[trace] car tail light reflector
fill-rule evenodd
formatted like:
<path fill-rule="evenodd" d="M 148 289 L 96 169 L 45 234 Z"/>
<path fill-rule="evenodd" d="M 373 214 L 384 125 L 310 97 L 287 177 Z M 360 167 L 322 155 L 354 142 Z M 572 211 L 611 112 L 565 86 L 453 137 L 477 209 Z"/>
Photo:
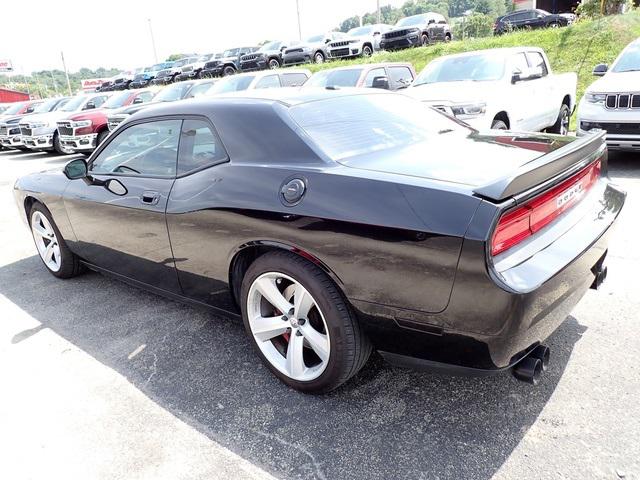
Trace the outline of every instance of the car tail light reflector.
<path fill-rule="evenodd" d="M 589 189 L 597 182 L 601 172 L 601 160 L 599 159 L 557 186 L 522 205 L 513 210 L 507 212 L 502 215 L 494 232 L 491 244 L 491 254 L 495 256 L 511 248 L 542 229 L 581 200 Z"/>

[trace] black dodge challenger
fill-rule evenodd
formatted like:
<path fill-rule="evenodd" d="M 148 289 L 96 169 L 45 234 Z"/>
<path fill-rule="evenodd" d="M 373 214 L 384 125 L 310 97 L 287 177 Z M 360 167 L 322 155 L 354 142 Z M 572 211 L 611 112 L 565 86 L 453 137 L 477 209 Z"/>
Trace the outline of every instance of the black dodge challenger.
<path fill-rule="evenodd" d="M 477 131 L 404 95 L 379 91 L 307 90 L 286 92 L 278 90 L 180 102 L 145 109 L 121 124 L 88 159 L 73 159 L 63 170 L 27 175 L 16 182 L 14 193 L 46 268 L 58 278 L 74 277 L 88 267 L 158 293 L 242 316 L 247 332 L 261 359 L 286 384 L 306 392 L 328 392 L 349 379 L 364 365 L 373 348 L 394 364 L 487 374 L 512 367 L 518 376 L 535 384 L 549 354 L 542 342 L 556 329 L 590 286 L 595 287 L 604 279 L 609 232 L 626 198 L 607 178 L 607 155 L 602 133 L 578 139 L 551 135 Z"/>

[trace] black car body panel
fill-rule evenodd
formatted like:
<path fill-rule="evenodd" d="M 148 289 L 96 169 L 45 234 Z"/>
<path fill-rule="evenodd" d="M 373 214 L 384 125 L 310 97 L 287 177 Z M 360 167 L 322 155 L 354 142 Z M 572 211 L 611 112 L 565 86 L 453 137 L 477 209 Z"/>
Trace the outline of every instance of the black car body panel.
<path fill-rule="evenodd" d="M 213 59 L 205 63 L 204 67 L 201 72 L 201 77 L 219 77 L 231 73 L 235 73 L 240 70 L 240 58 L 244 55 L 252 53 L 258 50 L 258 47 L 238 47 L 225 51 L 221 57 Z"/>
<path fill-rule="evenodd" d="M 442 15 L 431 12 L 401 19 L 392 30 L 382 34 L 380 44 L 380 48 L 387 50 L 392 50 L 413 47 L 438 41 L 450 41 L 452 38 L 452 32 L 450 26 Z"/>
<path fill-rule="evenodd" d="M 248 53 L 241 56 L 239 60 L 239 68 L 242 72 L 259 70 L 263 70 L 275 67 L 276 63 L 279 68 L 283 63 L 283 51 L 288 47 L 286 42 L 277 41 L 275 42 L 270 42 L 254 52 Z"/>
<path fill-rule="evenodd" d="M 589 137 L 588 155 L 598 155 L 604 174 L 580 204 L 544 231 L 557 240 L 513 266 L 511 254 L 491 258 L 486 251 L 499 216 L 539 191 L 541 186 L 495 201 L 473 193 L 500 178 L 517 177 L 530 162 L 552 163 L 571 149 L 571 139 L 541 134 L 480 133 L 446 117 L 446 125 L 426 152 L 416 149 L 403 152 L 421 161 L 402 161 L 381 151 L 337 161 L 326 157 L 297 125 L 289 111 L 308 102 L 337 101 L 362 95 L 393 95 L 396 102 L 406 97 L 363 89 L 354 91 L 264 92 L 188 101 L 149 107 L 128 119 L 119 130 L 152 119 L 203 119 L 215 126 L 229 160 L 173 179 L 116 175 L 130 193 L 118 198 L 103 187 L 80 180 L 69 180 L 60 172 L 29 175 L 18 180 L 13 193 L 22 209 L 35 199 L 48 206 L 70 248 L 90 266 L 174 298 L 183 298 L 236 314 L 240 281 L 246 260 L 267 250 L 285 249 L 312 261 L 326 272 L 350 300 L 374 346 L 392 360 L 440 362 L 464 368 L 494 370 L 512 366 L 556 329 L 594 280 L 595 268 L 606 256 L 609 230 L 624 204 L 625 195 L 608 182 L 606 175 L 607 158 L 602 135 Z M 282 185 L 292 178 L 303 179 L 308 188 L 301 202 L 287 206 L 280 196 Z M 139 195 L 147 189 L 159 193 L 156 205 L 140 205 Z M 93 153 L 90 162 L 118 136 L 115 132 Z M 459 159 L 449 166 L 439 158 Z M 112 174 L 94 176 L 99 180 L 114 178 Z M 527 243 L 513 255 L 533 246 Z"/>
<path fill-rule="evenodd" d="M 543 10 L 537 9 L 519 10 L 500 17 L 496 21 L 494 25 L 494 34 L 501 34 L 512 30 L 525 28 L 529 29 L 538 28 L 545 28 L 553 26 L 566 26 L 571 22 L 568 18 L 559 14 L 551 14 Z"/>

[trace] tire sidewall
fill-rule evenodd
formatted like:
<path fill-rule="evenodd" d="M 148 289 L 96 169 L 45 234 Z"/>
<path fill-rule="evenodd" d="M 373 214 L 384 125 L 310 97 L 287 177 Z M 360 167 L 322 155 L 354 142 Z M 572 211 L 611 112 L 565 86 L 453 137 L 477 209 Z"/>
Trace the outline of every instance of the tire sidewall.
<path fill-rule="evenodd" d="M 74 275 L 74 261 L 73 254 L 69 249 L 50 212 L 45 205 L 39 202 L 35 202 L 32 206 L 28 213 L 28 224 L 31 231 L 32 221 L 33 214 L 37 211 L 44 215 L 49 222 L 55 233 L 60 251 L 61 257 L 61 268 L 57 271 L 52 271 L 46 264 L 38 252 L 37 254 L 48 272 L 59 278 L 68 278 Z M 31 233 L 35 246 L 35 239 L 33 236 L 33 230 Z"/>
<path fill-rule="evenodd" d="M 342 317 L 349 312 L 342 312 L 334 302 L 330 292 L 319 284 L 317 275 L 318 271 L 328 279 L 320 269 L 312 264 L 295 261 L 293 256 L 266 254 L 251 265 L 244 276 L 241 291 L 241 306 L 243 322 L 251 343 L 264 364 L 284 383 L 299 390 L 312 393 L 319 393 L 332 389 L 331 385 L 338 378 L 342 377 L 342 368 L 346 354 L 344 339 L 347 333 Z M 264 356 L 254 338 L 248 321 L 247 310 L 247 300 L 250 287 L 259 276 L 268 272 L 279 272 L 292 278 L 301 284 L 313 297 L 322 312 L 328 330 L 330 341 L 330 354 L 328 363 L 322 374 L 314 380 L 308 381 L 299 381 L 292 379 L 275 368 Z M 346 303 L 340 294 L 340 299 L 347 309 Z"/>
<path fill-rule="evenodd" d="M 494 120 L 492 123 L 491 129 L 505 130 L 509 130 L 508 129 L 504 121 L 500 120 Z M 495 124 L 499 124 L 497 129 L 494 125 L 497 125 Z"/>

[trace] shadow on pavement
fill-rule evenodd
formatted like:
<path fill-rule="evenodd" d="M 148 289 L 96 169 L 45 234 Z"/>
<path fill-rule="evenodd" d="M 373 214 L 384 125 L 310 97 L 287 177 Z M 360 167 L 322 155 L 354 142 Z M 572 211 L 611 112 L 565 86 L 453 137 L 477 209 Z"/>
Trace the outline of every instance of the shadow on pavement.
<path fill-rule="evenodd" d="M 454 377 L 394 369 L 374 356 L 360 374 L 344 387 L 327 396 L 306 396 L 281 385 L 256 358 L 241 322 L 167 300 L 93 273 L 61 282 L 46 272 L 38 257 L 34 256 L 0 268 L 0 293 L 44 325 L 16 334 L 12 343 L 26 341 L 44 327 L 52 330 L 125 377 L 151 399 L 204 434 L 280 478 L 365 479 L 489 478 L 499 469 L 539 415 L 553 393 L 575 345 L 585 330 L 573 316 L 567 319 L 549 341 L 553 356 L 550 370 L 537 388 L 518 382 L 507 373 L 487 378 Z"/>

